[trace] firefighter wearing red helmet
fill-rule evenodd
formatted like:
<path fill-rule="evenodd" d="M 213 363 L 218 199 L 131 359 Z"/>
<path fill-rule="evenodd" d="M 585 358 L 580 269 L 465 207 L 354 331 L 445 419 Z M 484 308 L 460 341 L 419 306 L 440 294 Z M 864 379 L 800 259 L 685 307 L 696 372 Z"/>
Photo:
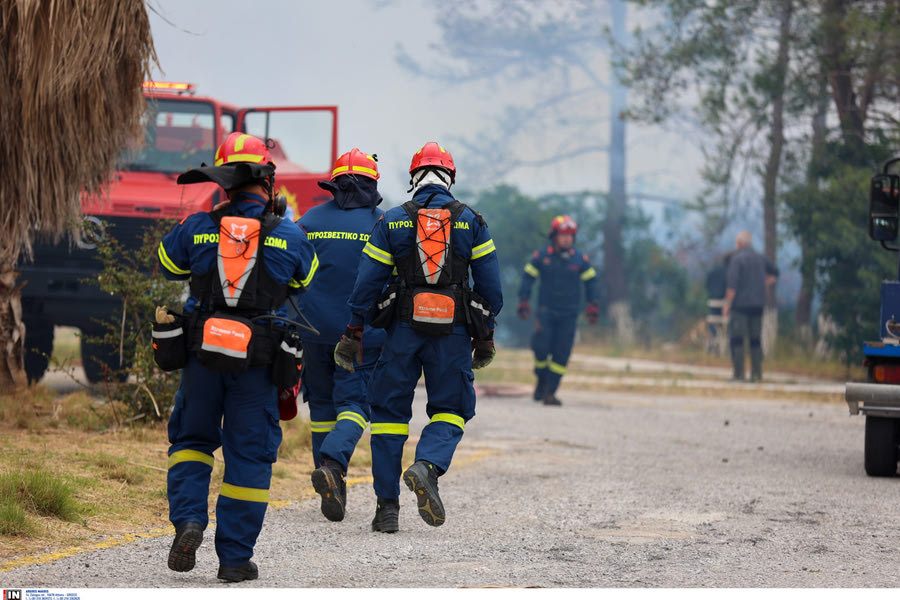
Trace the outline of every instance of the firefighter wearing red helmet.
<path fill-rule="evenodd" d="M 525 266 L 519 292 L 518 317 L 527 320 L 531 315 L 530 299 L 534 282 L 539 279 L 538 306 L 531 346 L 535 356 L 534 370 L 537 378 L 533 399 L 555 407 L 562 403 L 555 395 L 566 369 L 574 340 L 581 299 L 580 287 L 584 287 L 587 304 L 585 315 L 590 324 L 595 324 L 599 315 L 597 281 L 597 275 L 587 256 L 573 247 L 578 224 L 566 214 L 554 218 L 550 226 L 550 245 L 534 252 L 531 260 Z"/>
<path fill-rule="evenodd" d="M 466 424 L 475 414 L 474 370 L 485 366 L 494 358 L 493 322 L 502 307 L 500 272 L 494 245 L 484 219 L 449 193 L 457 172 L 451 154 L 436 142 L 429 142 L 413 155 L 409 168 L 413 200 L 386 212 L 373 229 L 364 251 L 350 304 L 351 320 L 335 351 L 335 362 L 351 372 L 360 356 L 360 337 L 370 308 L 376 308 L 371 325 L 386 327 L 387 337 L 371 378 L 370 395 L 372 414 L 370 422 L 373 482 L 377 503 L 372 529 L 391 534 L 398 530 L 400 479 L 416 494 L 419 514 L 428 525 L 440 526 L 447 516 L 438 491 L 438 478 L 447 471 Z M 430 420 L 420 434 L 413 465 L 402 472 L 402 450 L 408 437 L 416 382 L 423 373 L 427 392 L 426 412 Z"/>
<path fill-rule="evenodd" d="M 166 279 L 189 281 L 190 295 L 180 316 L 159 307 L 153 333 L 156 361 L 165 370 L 183 369 L 168 427 L 169 442 L 167 490 L 170 520 L 176 532 L 168 557 L 168 568 L 181 572 L 192 570 L 208 521 L 208 497 L 215 452 L 221 447 L 225 468 L 216 508 L 215 548 L 219 560 L 218 579 L 233 582 L 258 578 L 258 569 L 251 557 L 266 512 L 272 468 L 282 436 L 279 421 L 278 389 L 297 385 L 300 351 L 299 334 L 285 325 L 283 305 L 288 297 L 308 288 L 319 264 L 313 247 L 300 227 L 274 214 L 273 190 L 275 166 L 264 141 L 243 133 L 231 133 L 217 150 L 214 165 L 189 170 L 177 178 L 179 185 L 214 181 L 226 191 L 227 200 L 211 211 L 193 214 L 174 227 L 162 240 L 157 251 L 161 270 Z"/>
<path fill-rule="evenodd" d="M 346 505 L 346 472 L 356 446 L 367 426 L 370 418 L 368 384 L 385 336 L 384 329 L 366 328 L 362 341 L 363 361 L 352 373 L 336 367 L 333 354 L 351 314 L 347 301 L 357 277 L 362 251 L 372 229 L 384 213 L 378 206 L 382 201 L 377 182 L 380 177 L 376 157 L 354 148 L 336 159 L 330 180 L 317 182 L 319 186 L 333 194 L 331 200 L 310 209 L 297 221 L 315 248 L 321 267 L 314 287 L 300 298 L 299 307 L 320 331 L 301 333 L 304 355 L 302 384 L 303 402 L 308 402 L 314 467 L 311 478 L 314 489 L 321 497 L 321 513 L 331 521 L 343 521 Z"/>

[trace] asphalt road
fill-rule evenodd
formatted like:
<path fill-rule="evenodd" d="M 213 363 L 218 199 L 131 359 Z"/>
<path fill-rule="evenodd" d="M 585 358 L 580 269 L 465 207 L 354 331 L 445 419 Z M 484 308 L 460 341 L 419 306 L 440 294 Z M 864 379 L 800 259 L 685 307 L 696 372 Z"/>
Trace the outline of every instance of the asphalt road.
<path fill-rule="evenodd" d="M 390 535 L 370 531 L 375 497 L 367 480 L 350 486 L 346 520 L 332 524 L 320 514 L 317 496 L 270 509 L 255 552 L 261 579 L 239 584 L 218 583 L 211 528 L 198 552 L 197 567 L 189 573 L 172 573 L 165 566 L 171 536 L 162 532 L 134 532 L 145 537 L 116 541 L 61 557 L 33 557 L 37 564 L 0 568 L 0 588 L 178 588 L 235 586 L 277 588 L 427 588 L 488 587 L 623 588 L 720 587 L 887 588 L 900 586 L 898 538 L 900 479 L 870 479 L 863 471 L 863 417 L 850 417 L 845 403 L 742 397 L 739 389 L 721 397 L 684 394 L 563 391 L 564 407 L 544 407 L 525 396 L 479 397 L 477 417 L 469 423 L 452 469 L 439 480 L 448 520 L 441 528 L 429 527 L 418 517 L 412 492 L 402 488 L 400 532 Z M 417 396 L 412 432 L 424 425 L 424 397 Z"/>

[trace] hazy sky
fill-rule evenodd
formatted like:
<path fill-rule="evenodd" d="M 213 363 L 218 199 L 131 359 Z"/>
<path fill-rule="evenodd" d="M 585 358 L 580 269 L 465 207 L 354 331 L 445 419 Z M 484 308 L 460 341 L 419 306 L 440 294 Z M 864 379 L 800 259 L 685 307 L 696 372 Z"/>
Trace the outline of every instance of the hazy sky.
<path fill-rule="evenodd" d="M 472 135 L 487 124 L 502 108 L 503 89 L 489 95 L 472 89 L 452 88 L 410 75 L 395 62 L 398 43 L 418 57 L 434 56 L 431 45 L 440 41 L 434 18 L 451 5 L 407 0 L 383 3 L 372 0 L 315 1 L 311 0 L 257 0 L 253 2 L 225 0 L 148 0 L 154 41 L 161 69 L 160 79 L 193 82 L 199 93 L 242 105 L 326 104 L 339 106 L 339 153 L 354 147 L 379 155 L 380 191 L 393 202 L 405 201 L 410 157 L 425 141 L 442 141 L 460 162 L 462 150 L 445 141 L 454 135 Z M 630 192 L 641 191 L 684 198 L 691 198 L 698 189 L 699 151 L 682 137 L 657 130 L 629 126 L 628 176 Z M 596 156 L 582 164 L 572 160 L 565 166 L 498 174 L 498 179 L 515 185 L 528 194 L 588 189 L 607 190 L 607 171 L 596 166 L 606 161 Z M 465 173 L 459 172 L 457 185 L 465 187 Z"/>

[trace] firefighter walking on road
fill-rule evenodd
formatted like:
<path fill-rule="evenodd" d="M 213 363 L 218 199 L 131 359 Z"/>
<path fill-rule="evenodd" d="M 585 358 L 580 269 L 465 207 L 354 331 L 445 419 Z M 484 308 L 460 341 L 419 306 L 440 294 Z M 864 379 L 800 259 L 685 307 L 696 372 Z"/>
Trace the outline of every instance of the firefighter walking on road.
<path fill-rule="evenodd" d="M 525 265 L 519 292 L 518 317 L 527 320 L 531 315 L 530 299 L 534 282 L 540 279 L 535 327 L 531 340 L 531 346 L 535 356 L 534 369 L 537 380 L 533 398 L 547 405 L 558 406 L 562 404 L 555 394 L 565 373 L 574 341 L 581 298 L 580 287 L 584 286 L 587 303 L 585 315 L 590 324 L 595 324 L 599 316 L 597 275 L 586 254 L 580 252 L 573 246 L 578 225 L 571 217 L 563 215 L 552 219 L 549 235 L 551 244 L 545 248 L 535 251 L 530 262 Z"/>
<path fill-rule="evenodd" d="M 295 386 L 299 377 L 300 336 L 285 325 L 282 307 L 289 293 L 298 293 L 308 287 L 317 269 L 317 255 L 302 229 L 276 215 L 273 192 L 275 167 L 265 142 L 246 134 L 232 133 L 216 151 L 215 166 L 195 168 L 177 177 L 179 185 L 213 181 L 225 189 L 228 199 L 211 212 L 191 214 L 162 239 L 158 251 L 161 270 L 168 280 L 190 280 L 190 296 L 184 307 L 184 316 L 171 314 L 160 306 L 153 334 L 158 363 L 165 369 L 184 368 L 168 426 L 169 450 L 167 489 L 171 521 L 176 531 L 168 557 L 168 568 L 178 572 L 191 571 L 208 522 L 208 498 L 215 451 L 221 447 L 226 470 L 216 506 L 215 548 L 219 561 L 218 578 L 230 582 L 257 579 L 259 570 L 251 559 L 267 507 L 272 468 L 283 435 L 279 426 L 278 389 Z M 171 359 L 181 353 L 183 361 Z"/>
<path fill-rule="evenodd" d="M 465 426 L 475 413 L 474 369 L 486 366 L 494 357 L 493 318 L 502 308 L 500 273 L 494 243 L 482 217 L 454 199 L 449 190 L 457 174 L 451 154 L 438 144 L 430 141 L 413 155 L 410 167 L 412 200 L 388 211 L 375 227 L 363 251 L 358 277 L 350 300 L 351 320 L 335 351 L 335 362 L 351 372 L 361 360 L 361 339 L 366 312 L 376 304 L 372 324 L 387 326 L 387 337 L 370 384 L 372 469 L 377 502 L 372 530 L 390 533 L 397 532 L 403 446 L 408 438 L 414 393 L 418 379 L 424 373 L 429 421 L 421 433 L 413 463 L 402 475 L 403 482 L 416 494 L 419 514 L 428 525 L 439 526 L 445 521 L 445 510 L 438 492 L 438 478 L 447 472 Z M 383 290 L 395 271 L 397 281 Z"/>
<path fill-rule="evenodd" d="M 319 186 L 332 193 L 333 199 L 306 212 L 298 222 L 315 248 L 320 264 L 315 286 L 301 297 L 300 307 L 304 314 L 319 329 L 319 335 L 303 332 L 304 359 L 302 388 L 304 401 L 309 404 L 313 456 L 316 469 L 310 474 L 314 488 L 321 496 L 321 511 L 330 521 L 341 521 L 345 515 L 346 499 L 345 477 L 352 454 L 370 419 L 367 385 L 385 337 L 384 329 L 366 328 L 362 339 L 363 361 L 352 373 L 335 366 L 334 350 L 351 315 L 347 302 L 355 283 L 362 251 L 375 224 L 384 212 L 376 206 L 383 201 L 376 186 L 379 175 L 376 159 L 355 148 L 337 158 L 330 181 L 319 181 Z"/>

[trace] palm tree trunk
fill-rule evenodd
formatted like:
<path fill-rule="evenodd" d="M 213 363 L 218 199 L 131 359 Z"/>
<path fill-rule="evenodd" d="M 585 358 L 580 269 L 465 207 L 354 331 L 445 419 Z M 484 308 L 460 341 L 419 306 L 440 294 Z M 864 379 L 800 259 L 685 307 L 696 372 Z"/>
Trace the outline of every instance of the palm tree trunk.
<path fill-rule="evenodd" d="M 19 290 L 20 286 L 16 284 L 17 272 L 12 268 L 13 263 L 6 263 L 4 269 L 0 274 L 0 345 L 3 349 L 2 355 L 3 359 L 0 369 L 0 393 L 8 394 L 17 388 L 27 385 L 27 378 L 24 367 L 25 339 L 25 327 L 22 317 L 22 308 Z"/>
<path fill-rule="evenodd" d="M 146 107 L 141 87 L 156 60 L 144 0 L 93 0 L 89 2 L 48 0 L 6 0 L 0 4 L 0 130 L 5 136 L 0 151 L 0 160 L 5 176 L 0 178 L 0 324 L 0 387 L 4 390 L 27 383 L 24 370 L 25 330 L 15 269 L 20 253 L 29 258 L 35 234 L 59 239 L 81 218 L 81 192 L 102 190 L 113 170 L 119 149 L 141 138 L 141 119 Z"/>

